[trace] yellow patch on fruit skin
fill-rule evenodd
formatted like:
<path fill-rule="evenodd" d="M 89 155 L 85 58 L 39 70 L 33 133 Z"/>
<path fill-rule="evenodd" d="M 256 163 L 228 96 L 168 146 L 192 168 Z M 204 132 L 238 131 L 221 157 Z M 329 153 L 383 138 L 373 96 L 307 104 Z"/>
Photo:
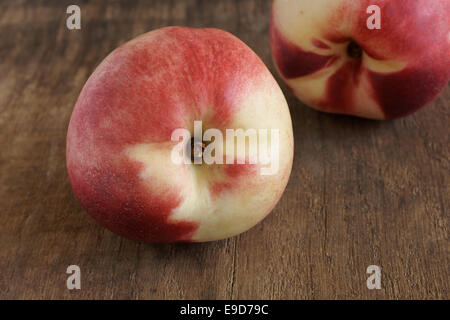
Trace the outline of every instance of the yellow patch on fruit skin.
<path fill-rule="evenodd" d="M 407 66 L 406 62 L 391 60 L 377 60 L 370 57 L 369 55 L 365 54 L 363 57 L 362 65 L 368 69 L 374 72 L 381 73 L 389 73 L 398 72 L 402 70 Z"/>
<path fill-rule="evenodd" d="M 125 156 L 130 160 L 138 162 L 143 165 L 143 169 L 141 170 L 136 178 L 138 179 L 149 188 L 149 191 L 164 198 L 165 194 L 165 190 L 172 189 L 176 189 L 183 193 L 187 193 L 192 189 L 189 169 L 184 164 L 178 165 L 173 163 L 171 159 L 171 151 L 176 143 L 170 142 L 139 144 L 132 146 L 128 146 L 124 151 Z"/>

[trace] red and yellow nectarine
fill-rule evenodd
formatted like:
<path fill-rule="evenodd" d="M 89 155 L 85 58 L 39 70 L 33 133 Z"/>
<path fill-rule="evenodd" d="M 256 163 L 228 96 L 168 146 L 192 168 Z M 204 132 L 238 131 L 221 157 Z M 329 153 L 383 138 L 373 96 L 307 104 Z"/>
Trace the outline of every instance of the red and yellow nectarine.
<path fill-rule="evenodd" d="M 436 98 L 447 84 L 450 76 L 450 1 L 428 0 L 275 0 L 273 4 L 270 33 L 273 58 L 282 77 L 294 94 L 307 105 L 326 112 L 346 114 L 375 119 L 390 119 L 405 116 L 418 110 Z M 377 5 L 380 12 L 380 29 L 368 28 L 367 20 L 371 18 L 366 9 Z"/>
<path fill-rule="evenodd" d="M 193 29 L 182 27 L 169 27 L 144 34 L 113 51 L 98 67 L 86 83 L 78 99 L 71 118 L 67 136 L 67 165 L 70 180 L 75 194 L 85 209 L 100 223 L 114 232 L 132 239 L 149 242 L 208 241 L 234 236 L 249 229 L 264 218 L 277 203 L 287 183 L 291 170 L 293 154 L 292 126 L 288 106 L 280 88 L 264 64 L 253 51 L 233 35 L 217 29 Z M 170 139 L 175 129 L 183 128 L 192 133 L 194 121 L 202 121 L 204 128 L 231 129 L 279 129 L 279 158 L 278 171 L 272 175 L 260 175 L 259 164 L 196 164 L 175 163 L 171 159 L 172 150 L 177 143 Z"/>

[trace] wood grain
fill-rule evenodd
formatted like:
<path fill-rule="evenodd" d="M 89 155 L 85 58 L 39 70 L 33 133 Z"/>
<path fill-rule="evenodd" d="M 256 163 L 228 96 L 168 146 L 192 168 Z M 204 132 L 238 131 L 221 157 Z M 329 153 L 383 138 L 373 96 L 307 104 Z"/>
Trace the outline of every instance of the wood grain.
<path fill-rule="evenodd" d="M 115 47 L 144 32 L 167 25 L 185 25 L 199 27 L 218 27 L 232 32 L 252 47 L 273 71 L 268 42 L 268 21 L 271 4 L 269 0 L 199 1 L 76 1 L 82 11 L 82 30 L 70 32 L 65 26 L 66 8 L 74 1 L 0 1 L 0 201 L 0 299 L 7 299 L 167 299 L 354 299 L 449 298 L 448 213 L 450 194 L 449 110 L 450 92 L 448 88 L 432 106 L 412 116 L 397 121 L 377 122 L 320 113 L 305 107 L 282 86 L 290 106 L 295 134 L 295 160 L 290 182 L 281 200 L 271 215 L 250 231 L 232 239 L 213 243 L 186 245 L 159 245 L 141 244 L 121 238 L 102 228 L 85 213 L 71 191 L 65 167 L 65 136 L 72 108 L 83 85 L 97 64 Z M 66 267 L 72 264 L 80 265 L 82 275 L 82 289 L 69 291 L 66 287 Z M 371 263 L 382 267 L 382 290 L 368 290 L 366 269 Z"/>

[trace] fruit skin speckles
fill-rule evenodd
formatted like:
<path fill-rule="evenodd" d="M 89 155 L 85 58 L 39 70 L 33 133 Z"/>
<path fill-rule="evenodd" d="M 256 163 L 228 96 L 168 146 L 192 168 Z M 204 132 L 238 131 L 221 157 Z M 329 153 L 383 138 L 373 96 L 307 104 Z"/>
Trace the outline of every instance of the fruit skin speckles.
<path fill-rule="evenodd" d="M 386 0 L 364 0 L 356 2 L 351 0 L 318 0 L 313 2 L 305 0 L 275 0 L 272 9 L 270 31 L 272 54 L 279 73 L 290 89 L 296 95 L 307 105 L 326 112 L 346 114 L 375 119 L 393 119 L 406 116 L 419 110 L 434 100 L 447 85 L 450 78 L 450 2 L 422 0 L 413 1 L 403 0 L 392 1 Z M 367 17 L 366 8 L 373 3 L 381 8 L 382 20 L 382 29 L 369 30 L 366 26 Z M 356 43 L 363 51 L 358 63 L 348 53 L 349 43 Z"/>

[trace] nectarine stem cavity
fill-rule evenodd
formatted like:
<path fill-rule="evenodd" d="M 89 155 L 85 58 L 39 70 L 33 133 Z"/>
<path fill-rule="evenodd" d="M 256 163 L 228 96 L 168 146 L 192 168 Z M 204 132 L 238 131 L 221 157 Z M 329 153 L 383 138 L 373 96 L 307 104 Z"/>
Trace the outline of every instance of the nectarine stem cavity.
<path fill-rule="evenodd" d="M 363 52 L 362 48 L 356 43 L 357 42 L 351 41 L 348 46 L 347 49 L 347 53 L 351 58 L 355 58 L 356 59 L 361 58 Z"/>
<path fill-rule="evenodd" d="M 196 163 L 202 160 L 203 156 L 203 152 L 205 147 L 205 143 L 201 140 L 199 140 L 194 137 L 192 137 L 187 147 L 190 149 L 191 163 Z"/>

